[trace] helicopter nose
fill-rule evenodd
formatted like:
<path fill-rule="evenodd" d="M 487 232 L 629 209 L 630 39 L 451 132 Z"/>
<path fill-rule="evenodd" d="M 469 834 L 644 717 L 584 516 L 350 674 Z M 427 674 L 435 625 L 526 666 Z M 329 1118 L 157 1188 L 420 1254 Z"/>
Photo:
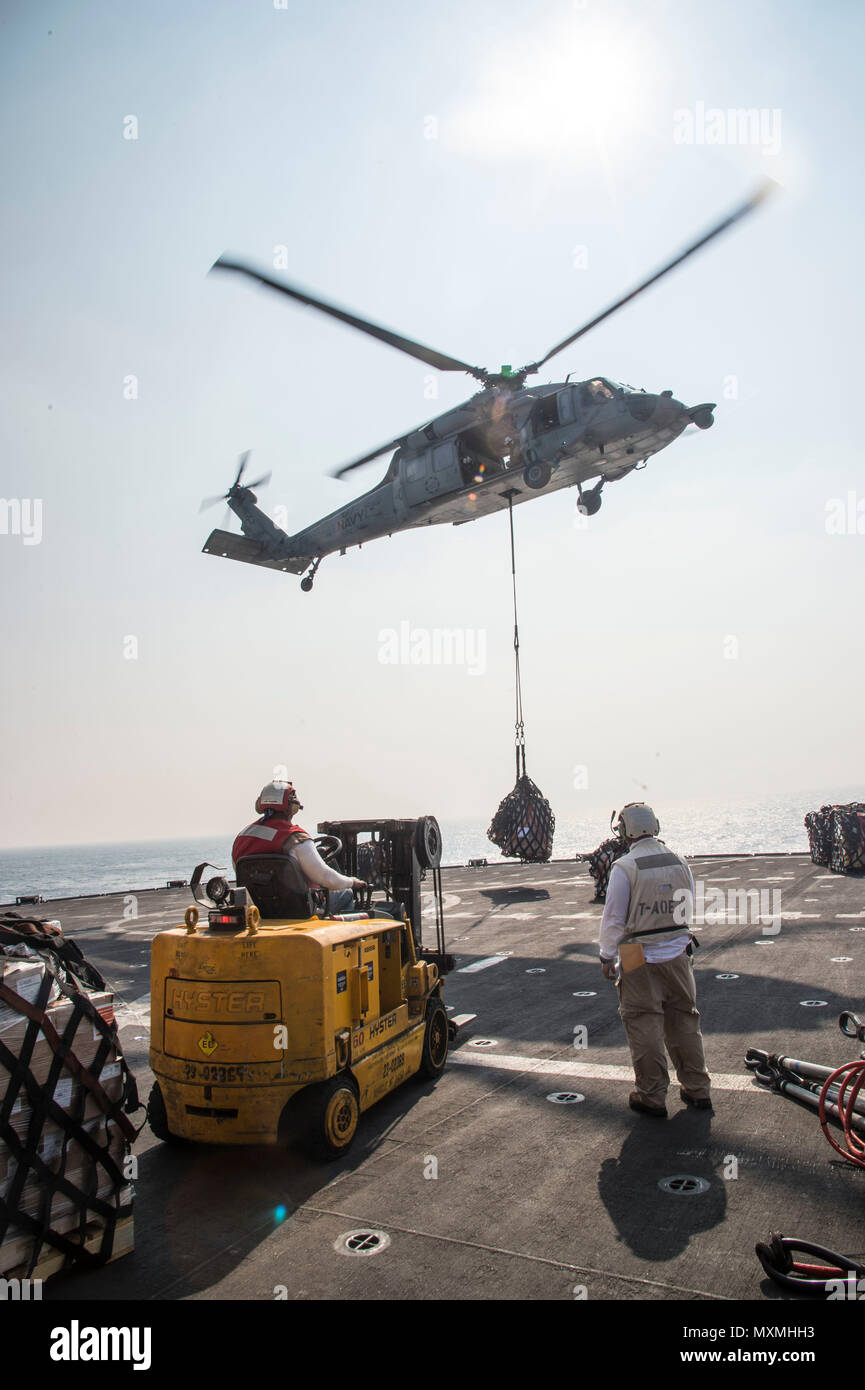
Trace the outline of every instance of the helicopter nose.
<path fill-rule="evenodd" d="M 713 412 L 716 407 L 716 403 L 703 403 L 688 410 L 688 415 L 695 425 L 704 430 L 710 428 L 714 422 L 714 417 Z"/>
<path fill-rule="evenodd" d="M 659 404 L 659 396 L 643 392 L 630 392 L 627 397 L 627 407 L 633 418 L 642 423 L 646 422 L 653 417 Z"/>

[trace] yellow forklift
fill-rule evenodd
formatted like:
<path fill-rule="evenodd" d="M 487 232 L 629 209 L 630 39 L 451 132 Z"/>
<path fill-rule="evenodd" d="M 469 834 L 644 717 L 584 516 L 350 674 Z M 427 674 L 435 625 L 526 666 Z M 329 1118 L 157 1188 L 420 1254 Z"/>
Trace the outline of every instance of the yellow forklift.
<path fill-rule="evenodd" d="M 360 1114 L 413 1075 L 435 1080 L 444 1069 L 453 1032 L 442 999 L 442 979 L 455 963 L 445 949 L 440 870 L 442 837 L 434 816 L 414 820 L 357 820 L 320 823 L 315 841 L 325 861 L 368 884 L 362 910 L 329 916 L 326 894 L 312 892 L 290 855 L 262 854 L 239 860 L 236 888 L 218 875 L 201 884 L 207 864 L 197 866 L 190 885 L 197 904 L 186 910 L 185 924 L 157 934 L 152 943 L 150 1064 L 156 1078 L 148 1103 L 149 1126 L 161 1140 L 235 1144 L 275 1143 L 296 1138 L 317 1158 L 332 1159 L 345 1153 L 354 1139 Z M 436 948 L 422 945 L 421 882 L 429 875 L 435 909 Z"/>

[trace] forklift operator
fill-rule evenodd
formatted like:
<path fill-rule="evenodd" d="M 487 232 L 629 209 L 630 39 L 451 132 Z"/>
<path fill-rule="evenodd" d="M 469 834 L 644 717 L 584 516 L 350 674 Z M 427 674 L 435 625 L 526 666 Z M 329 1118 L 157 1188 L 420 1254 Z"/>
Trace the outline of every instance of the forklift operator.
<path fill-rule="evenodd" d="M 367 885 L 363 880 L 343 875 L 325 863 L 308 833 L 293 821 L 293 817 L 302 807 L 291 782 L 271 782 L 263 788 L 254 805 L 261 818 L 243 829 L 235 839 L 232 850 L 232 860 L 236 870 L 238 861 L 248 856 L 270 853 L 288 855 L 294 860 L 312 889 L 320 888 L 328 890 L 328 910 L 334 914 L 350 911 L 354 908 L 353 890 L 364 891 Z"/>

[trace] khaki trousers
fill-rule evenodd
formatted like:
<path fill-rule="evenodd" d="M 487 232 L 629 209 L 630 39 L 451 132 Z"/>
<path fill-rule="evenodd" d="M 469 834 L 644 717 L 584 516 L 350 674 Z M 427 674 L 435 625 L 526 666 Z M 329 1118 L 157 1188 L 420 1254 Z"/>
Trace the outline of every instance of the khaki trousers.
<path fill-rule="evenodd" d="M 681 1089 L 698 1099 L 710 1098 L 710 1080 L 705 1064 L 691 957 L 685 951 L 667 963 L 647 963 L 621 976 L 618 985 L 620 1012 L 630 1048 L 639 1098 L 648 1105 L 664 1106 L 669 1082 L 665 1045 L 674 1066 Z"/>

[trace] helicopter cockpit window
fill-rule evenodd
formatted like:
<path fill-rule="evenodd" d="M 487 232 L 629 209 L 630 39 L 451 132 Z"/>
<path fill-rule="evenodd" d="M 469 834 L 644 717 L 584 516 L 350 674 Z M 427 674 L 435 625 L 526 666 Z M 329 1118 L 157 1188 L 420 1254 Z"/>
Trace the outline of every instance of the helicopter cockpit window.
<path fill-rule="evenodd" d="M 605 403 L 615 397 L 615 390 L 609 382 L 599 378 L 584 383 L 581 388 L 581 402 L 584 408 Z"/>

